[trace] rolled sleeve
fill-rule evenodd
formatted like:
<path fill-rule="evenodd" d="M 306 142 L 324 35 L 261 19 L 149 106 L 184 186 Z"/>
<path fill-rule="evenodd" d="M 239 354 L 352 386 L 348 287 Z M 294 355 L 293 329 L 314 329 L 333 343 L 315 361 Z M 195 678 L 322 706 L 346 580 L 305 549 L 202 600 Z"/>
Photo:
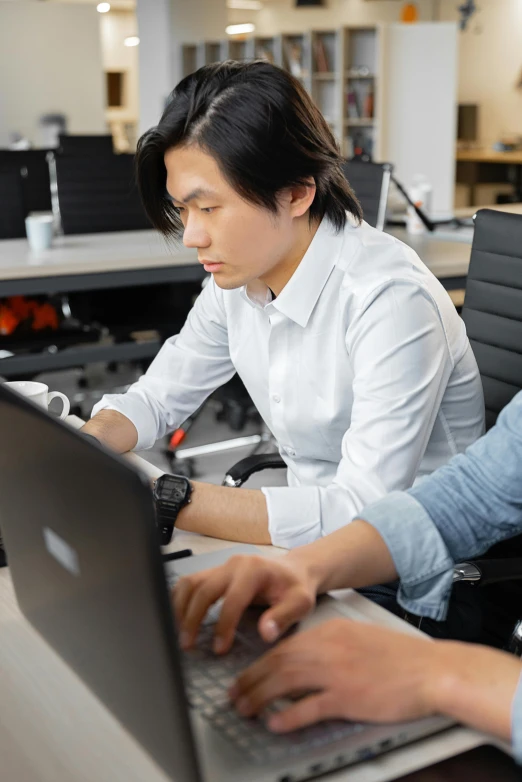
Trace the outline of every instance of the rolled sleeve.
<path fill-rule="evenodd" d="M 134 425 L 138 434 L 138 439 L 135 449 L 137 451 L 151 448 L 156 441 L 156 437 L 159 425 L 155 411 L 147 401 L 141 399 L 137 393 L 128 393 L 119 395 L 105 395 L 101 401 L 93 408 L 92 417 L 103 410 L 113 410 L 122 414 L 128 418 Z"/>
<path fill-rule="evenodd" d="M 375 528 L 383 538 L 390 552 L 400 578 L 398 601 L 407 610 L 439 621 L 445 618 L 452 586 L 454 563 L 437 528 L 423 506 L 408 493 L 396 492 L 383 499 L 365 508 L 360 517 Z"/>
<path fill-rule="evenodd" d="M 292 488 L 288 487 L 266 487 L 261 490 L 266 498 L 269 523 L 269 532 L 273 545 L 285 548 L 292 548 L 308 544 L 321 537 L 321 507 L 319 491 L 317 487 Z M 296 526 L 296 519 L 300 521 Z"/>
<path fill-rule="evenodd" d="M 512 704 L 511 717 L 512 748 L 515 759 L 517 763 L 522 765 L 522 674 L 518 684 Z"/>

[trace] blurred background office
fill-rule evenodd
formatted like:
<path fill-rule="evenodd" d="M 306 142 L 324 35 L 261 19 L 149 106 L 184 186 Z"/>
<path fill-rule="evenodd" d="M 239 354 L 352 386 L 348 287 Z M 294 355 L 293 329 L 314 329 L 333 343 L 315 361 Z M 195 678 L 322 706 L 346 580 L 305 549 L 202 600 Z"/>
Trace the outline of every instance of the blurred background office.
<path fill-rule="evenodd" d="M 346 172 L 363 203 L 367 220 L 411 243 L 449 291 L 457 308 L 463 304 L 473 231 L 471 218 L 478 207 L 489 206 L 517 212 L 522 201 L 522 0 L 223 0 L 0 0 L 0 376 L 44 379 L 50 386 L 68 392 L 76 413 L 85 417 L 104 391 L 123 389 L 145 369 L 166 337 L 180 326 L 198 293 L 204 276 L 193 253 L 168 246 L 151 230 L 132 182 L 133 154 L 140 134 L 158 121 L 168 95 L 180 78 L 204 64 L 224 59 L 266 58 L 298 76 L 325 116 L 347 160 Z M 207 445 L 211 424 L 219 441 L 241 432 L 243 450 L 270 442 L 248 400 L 238 386 L 230 388 L 150 457 L 171 460 L 186 436 L 189 445 Z M 207 478 L 222 475 L 222 462 L 202 470 Z M 416 213 L 408 198 L 422 209 Z"/>

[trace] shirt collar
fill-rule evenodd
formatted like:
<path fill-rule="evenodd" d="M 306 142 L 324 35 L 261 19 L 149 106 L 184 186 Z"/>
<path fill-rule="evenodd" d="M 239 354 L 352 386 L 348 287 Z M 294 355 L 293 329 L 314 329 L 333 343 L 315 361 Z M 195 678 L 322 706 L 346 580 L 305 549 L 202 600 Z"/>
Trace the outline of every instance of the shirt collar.
<path fill-rule="evenodd" d="M 258 279 L 241 288 L 241 295 L 252 306 L 265 307 L 270 304 L 284 315 L 304 328 L 307 324 L 322 291 L 340 255 L 344 241 L 344 232 L 337 233 L 330 221 L 324 217 L 308 249 L 296 270 L 277 298 L 273 300 L 269 287 Z"/>

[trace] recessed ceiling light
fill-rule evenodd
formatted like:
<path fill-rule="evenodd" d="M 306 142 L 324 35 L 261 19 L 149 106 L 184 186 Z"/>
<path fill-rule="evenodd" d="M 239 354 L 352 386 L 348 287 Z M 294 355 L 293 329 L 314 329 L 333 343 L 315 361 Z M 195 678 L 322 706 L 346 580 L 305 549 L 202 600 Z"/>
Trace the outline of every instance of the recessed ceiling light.
<path fill-rule="evenodd" d="M 109 12 L 111 7 L 109 2 L 102 2 L 97 5 L 97 9 L 96 10 L 100 13 L 105 13 Z"/>
<path fill-rule="evenodd" d="M 226 33 L 229 35 L 238 35 L 251 33 L 255 31 L 255 25 L 251 23 L 246 23 L 244 24 L 236 24 L 230 25 L 226 27 Z"/>
<path fill-rule="evenodd" d="M 140 40 L 138 36 L 131 36 L 124 39 L 124 45 L 127 47 L 131 47 L 138 46 L 140 42 Z"/>
<path fill-rule="evenodd" d="M 244 10 L 257 11 L 262 9 L 263 7 L 261 0 L 227 0 L 227 7 L 230 9 Z"/>

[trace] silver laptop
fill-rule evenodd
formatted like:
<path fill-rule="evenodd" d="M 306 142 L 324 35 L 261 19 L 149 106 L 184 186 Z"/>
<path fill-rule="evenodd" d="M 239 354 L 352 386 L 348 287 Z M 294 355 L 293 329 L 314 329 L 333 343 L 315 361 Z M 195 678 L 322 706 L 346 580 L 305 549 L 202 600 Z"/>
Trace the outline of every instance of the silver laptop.
<path fill-rule="evenodd" d="M 179 649 L 169 595 L 169 584 L 179 574 L 221 563 L 233 552 L 254 550 L 246 546 L 163 565 L 150 488 L 146 479 L 127 462 L 92 443 L 27 400 L 0 386 L 0 521 L 17 600 L 26 618 L 104 703 L 173 780 L 191 782 L 297 782 L 366 759 L 450 726 L 450 722 L 439 717 L 390 727 L 332 721 L 286 735 L 271 735 L 261 719 L 242 719 L 229 704 L 226 690 L 235 676 L 268 648 L 257 635 L 255 609 L 249 610 L 240 624 L 232 652 L 219 658 L 212 654 L 210 644 L 215 617 L 211 612 L 201 631 L 197 650 L 182 654 Z M 339 615 L 332 599 L 325 598 L 306 625 Z"/>

